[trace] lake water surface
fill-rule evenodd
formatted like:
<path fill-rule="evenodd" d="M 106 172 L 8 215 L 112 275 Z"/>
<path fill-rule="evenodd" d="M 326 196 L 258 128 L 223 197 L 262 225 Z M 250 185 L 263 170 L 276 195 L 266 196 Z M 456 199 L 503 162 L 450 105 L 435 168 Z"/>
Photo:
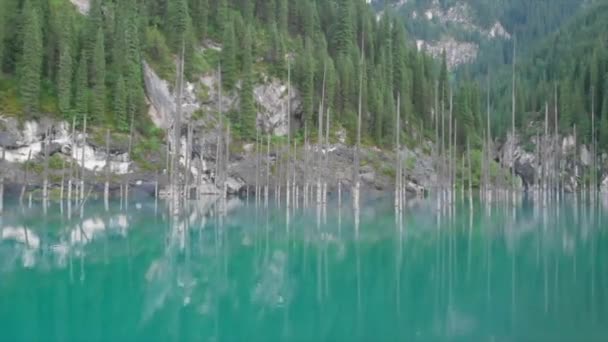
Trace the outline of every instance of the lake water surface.
<path fill-rule="evenodd" d="M 607 341 L 608 333 L 608 201 L 592 203 L 572 196 L 544 207 L 526 199 L 513 208 L 498 203 L 488 207 L 475 203 L 472 213 L 467 203 L 457 204 L 452 212 L 437 213 L 434 200 L 411 202 L 402 222 L 396 221 L 390 196 L 364 199 L 357 221 L 349 205 L 331 201 L 326 209 L 297 209 L 290 213 L 272 203 L 268 209 L 249 201 L 229 200 L 227 216 L 218 218 L 213 203 L 191 202 L 180 219 L 172 219 L 162 202 L 131 202 L 128 211 L 113 202 L 107 210 L 101 202 L 89 202 L 81 212 L 75 207 L 69 220 L 66 207 L 53 202 L 45 213 L 39 203 L 25 208 L 9 201 L 0 222 L 0 340 L 5 341 L 424 341 Z"/>

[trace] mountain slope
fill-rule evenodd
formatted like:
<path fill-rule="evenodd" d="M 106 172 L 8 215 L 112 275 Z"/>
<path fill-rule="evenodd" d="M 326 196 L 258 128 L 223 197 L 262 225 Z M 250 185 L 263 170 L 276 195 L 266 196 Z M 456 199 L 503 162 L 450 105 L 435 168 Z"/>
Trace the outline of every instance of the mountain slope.
<path fill-rule="evenodd" d="M 520 52 L 525 52 L 540 40 L 557 29 L 566 20 L 578 11 L 586 0 L 537 0 L 533 1 L 521 0 L 378 0 L 373 3 L 377 9 L 387 5 L 383 12 L 389 11 L 396 13 L 403 18 L 409 34 L 417 40 L 420 48 L 424 47 L 436 56 L 440 56 L 443 50 L 446 50 L 449 66 L 453 69 L 464 64 L 474 64 L 468 69 L 475 70 L 485 69 L 487 65 L 494 66 L 510 62 L 511 41 L 512 35 L 517 37 Z"/>
<path fill-rule="evenodd" d="M 550 114 L 554 114 L 555 106 L 555 92 L 557 91 L 560 130 L 564 133 L 571 133 L 576 125 L 577 133 L 582 142 L 591 142 L 593 121 L 595 121 L 596 134 L 603 150 L 608 152 L 608 3 L 602 2 L 587 5 L 582 11 L 569 21 L 557 32 L 548 37 L 519 61 L 516 70 L 517 79 L 518 125 L 523 128 L 530 120 L 540 120 L 544 112 L 545 101 L 549 103 Z M 499 81 L 496 85 L 496 110 L 506 123 L 505 117 L 509 117 L 511 102 L 511 68 L 504 68 L 496 77 Z M 595 115 L 592 121 L 592 110 Z"/>

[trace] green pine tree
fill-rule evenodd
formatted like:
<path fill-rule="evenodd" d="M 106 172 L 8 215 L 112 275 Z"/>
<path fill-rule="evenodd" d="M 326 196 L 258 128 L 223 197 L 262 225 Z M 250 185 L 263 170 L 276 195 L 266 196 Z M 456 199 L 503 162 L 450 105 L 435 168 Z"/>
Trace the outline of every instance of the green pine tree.
<path fill-rule="evenodd" d="M 70 45 L 66 38 L 63 38 L 60 45 L 59 60 L 57 76 L 57 88 L 59 109 L 64 116 L 65 119 L 69 119 L 71 108 L 71 91 L 73 67 L 72 56 L 70 49 Z"/>
<path fill-rule="evenodd" d="M 25 3 L 24 12 L 24 17 L 22 53 L 20 61 L 19 74 L 20 96 L 24 109 L 27 114 L 36 114 L 39 108 L 39 103 L 42 67 L 43 58 L 42 51 L 43 46 L 40 19 L 38 12 L 29 1 Z"/>
<path fill-rule="evenodd" d="M 221 53 L 222 84 L 227 89 L 232 89 L 236 81 L 237 76 L 236 39 L 232 21 L 226 24 L 226 28 L 224 33 L 223 46 Z"/>
<path fill-rule="evenodd" d="M 599 145 L 603 152 L 608 152 L 608 93 L 605 93 L 603 99 L 601 118 L 600 125 L 599 140 L 600 138 Z M 608 89 L 608 74 L 605 83 L 605 89 Z"/>
<path fill-rule="evenodd" d="M 75 86 L 74 106 L 75 110 L 75 114 L 77 122 L 81 122 L 85 114 L 88 114 L 89 107 L 88 90 L 88 81 L 87 60 L 86 51 L 82 50 L 78 66 L 76 73 Z"/>
<path fill-rule="evenodd" d="M 205 38 L 207 35 L 207 29 L 209 13 L 209 0 L 190 0 L 190 4 L 189 6 L 193 24 L 196 33 L 199 38 Z M 252 4 L 252 1 L 246 1 L 247 4 Z"/>
<path fill-rule="evenodd" d="M 243 67 L 242 75 L 243 75 L 240 97 L 240 120 L 241 134 L 244 139 L 250 139 L 255 136 L 256 126 L 256 114 L 253 95 L 253 76 L 252 55 L 251 46 L 252 42 L 251 35 L 251 29 L 248 29 L 245 35 L 244 40 Z"/>
<path fill-rule="evenodd" d="M 126 103 L 127 93 L 124 79 L 122 75 L 120 75 L 116 82 L 114 93 L 114 101 L 113 105 L 115 121 L 118 129 L 126 133 L 129 129 L 129 121 L 127 116 L 127 112 Z"/>
<path fill-rule="evenodd" d="M 338 0 L 338 15 L 334 39 L 335 49 L 338 54 L 343 54 L 349 52 L 354 42 L 354 31 L 352 9 L 352 0 Z"/>
<path fill-rule="evenodd" d="M 171 38 L 170 41 L 171 46 L 178 52 L 181 48 L 183 42 L 184 44 L 186 37 L 186 32 L 188 28 L 188 6 L 186 0 L 174 0 L 169 2 L 168 8 L 169 14 L 169 20 L 168 27 L 172 28 L 168 32 Z"/>
<path fill-rule="evenodd" d="M 105 117 L 105 105 L 106 101 L 105 90 L 106 64 L 105 60 L 104 37 L 104 33 L 101 27 L 98 30 L 96 43 L 93 58 L 93 78 L 92 80 L 94 92 L 93 91 L 92 115 L 91 120 L 101 122 Z"/>
<path fill-rule="evenodd" d="M 279 32 L 287 34 L 288 30 L 288 0 L 277 0 L 276 7 L 277 5 L 277 18 L 276 20 Z"/>

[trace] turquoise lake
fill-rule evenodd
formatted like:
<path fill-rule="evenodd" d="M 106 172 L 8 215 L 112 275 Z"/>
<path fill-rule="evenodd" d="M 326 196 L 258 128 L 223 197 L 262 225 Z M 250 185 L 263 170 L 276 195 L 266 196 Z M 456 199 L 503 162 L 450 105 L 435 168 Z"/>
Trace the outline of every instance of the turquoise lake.
<path fill-rule="evenodd" d="M 268 209 L 251 201 L 228 200 L 226 217 L 218 217 L 214 202 L 188 202 L 183 214 L 175 220 L 162 201 L 129 202 L 128 210 L 115 201 L 107 209 L 102 202 L 90 201 L 81 211 L 74 207 L 68 220 L 67 206 L 53 202 L 45 212 L 39 202 L 22 207 L 9 200 L 0 219 L 0 341 L 608 341 L 608 199 L 593 201 L 570 195 L 545 207 L 526 197 L 513 208 L 500 203 L 488 206 L 475 202 L 471 212 L 467 201 L 438 213 L 433 199 L 410 201 L 402 221 L 396 220 L 390 195 L 363 199 L 358 221 L 348 202 L 340 208 L 334 199 L 326 207 L 288 210 L 270 203 Z"/>

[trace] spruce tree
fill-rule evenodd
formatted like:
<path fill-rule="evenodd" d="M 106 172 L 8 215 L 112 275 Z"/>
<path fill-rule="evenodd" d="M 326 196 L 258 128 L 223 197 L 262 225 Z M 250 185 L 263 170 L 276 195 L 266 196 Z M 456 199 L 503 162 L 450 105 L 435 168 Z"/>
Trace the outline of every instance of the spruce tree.
<path fill-rule="evenodd" d="M 86 51 L 82 50 L 76 74 L 75 87 L 75 95 L 74 104 L 76 119 L 77 122 L 81 122 L 87 112 L 88 114 L 88 107 L 89 103 L 88 98 L 88 81 L 87 60 Z"/>
<path fill-rule="evenodd" d="M 312 43 L 308 38 L 304 45 L 304 51 L 298 55 L 298 58 L 296 63 L 298 84 L 302 99 L 303 111 L 303 118 L 312 128 L 314 113 L 313 95 L 314 87 L 314 60 Z"/>
<path fill-rule="evenodd" d="M 245 139 L 250 139 L 255 136 L 256 126 L 256 114 L 253 95 L 253 77 L 252 54 L 251 47 L 252 43 L 251 34 L 251 29 L 247 29 L 244 39 L 243 67 L 242 74 L 243 76 L 240 97 L 240 124 L 242 137 Z"/>
<path fill-rule="evenodd" d="M 283 33 L 284 34 L 288 33 L 288 0 L 277 0 L 276 7 L 277 5 L 277 18 L 276 20 L 279 32 Z"/>
<path fill-rule="evenodd" d="M 22 53 L 20 61 L 19 74 L 20 96 L 25 112 L 29 114 L 33 114 L 37 113 L 39 106 L 40 88 L 43 57 L 42 52 L 43 43 L 42 40 L 42 33 L 40 23 L 40 18 L 38 12 L 28 0 L 23 10 L 24 16 L 24 23 L 22 35 L 23 39 L 22 49 Z"/>
<path fill-rule="evenodd" d="M 129 121 L 127 115 L 126 101 L 127 97 L 127 93 L 124 79 L 122 75 L 120 75 L 116 82 L 114 93 L 114 101 L 113 106 L 115 121 L 118 129 L 124 132 L 129 131 Z"/>
<path fill-rule="evenodd" d="M 189 7 L 192 20 L 195 31 L 199 39 L 202 38 L 206 38 L 207 34 L 207 29 L 209 13 L 209 0 L 190 0 L 190 4 Z M 252 1 L 245 1 L 245 3 L 252 4 Z"/>
<path fill-rule="evenodd" d="M 94 90 L 93 94 L 92 113 L 92 121 L 102 121 L 105 117 L 105 101 L 106 103 L 105 88 L 106 66 L 105 60 L 104 37 L 104 33 L 101 27 L 98 30 L 95 48 L 93 58 L 93 77 L 92 81 Z"/>
<path fill-rule="evenodd" d="M 59 109 L 63 115 L 65 119 L 70 119 L 71 103 L 71 92 L 73 68 L 72 55 L 70 49 L 70 45 L 65 35 L 60 45 L 59 58 L 57 77 L 57 88 Z"/>
<path fill-rule="evenodd" d="M 352 0 L 338 0 L 338 10 L 339 14 L 337 20 L 334 38 L 335 49 L 338 54 L 348 53 L 354 41 L 354 31 L 352 9 Z"/>
<path fill-rule="evenodd" d="M 222 80 L 223 86 L 227 89 L 232 89 L 236 81 L 237 76 L 236 41 L 233 22 L 231 21 L 225 25 L 226 28 L 224 33 L 223 46 L 221 53 L 221 60 Z"/>
<path fill-rule="evenodd" d="M 187 28 L 188 28 L 188 6 L 186 0 L 173 0 L 169 2 L 169 23 L 168 27 L 170 27 L 169 33 L 171 38 L 170 43 L 175 51 L 179 51 L 182 45 L 185 41 Z"/>
<path fill-rule="evenodd" d="M 608 152 L 608 93 L 605 93 L 603 97 L 602 108 L 599 137 L 600 141 L 599 143 L 600 147 L 604 152 Z M 608 74 L 605 83 L 605 89 L 608 89 Z"/>

